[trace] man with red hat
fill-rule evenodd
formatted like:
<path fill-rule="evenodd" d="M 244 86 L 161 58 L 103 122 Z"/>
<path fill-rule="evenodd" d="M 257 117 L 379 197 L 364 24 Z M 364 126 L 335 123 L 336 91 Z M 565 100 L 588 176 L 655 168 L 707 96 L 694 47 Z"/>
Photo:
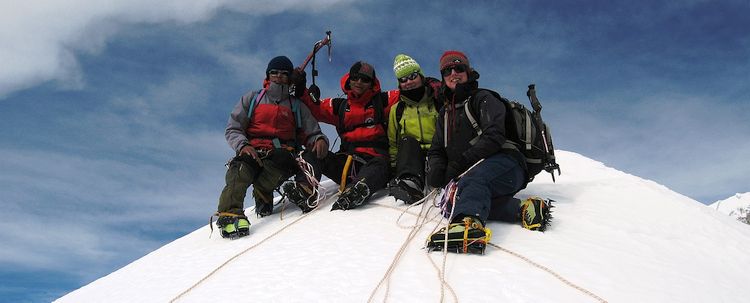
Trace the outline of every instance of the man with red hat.
<path fill-rule="evenodd" d="M 479 89 L 477 80 L 480 74 L 471 67 L 468 57 L 463 52 L 451 50 L 444 53 L 440 59 L 440 68 L 443 84 L 440 91 L 440 97 L 444 103 L 444 110 L 440 112 L 428 156 L 429 170 L 426 181 L 433 187 L 441 188 L 453 180 L 455 187 L 455 197 L 452 202 L 451 224 L 432 235 L 428 244 L 431 249 L 442 249 L 445 244 L 453 252 L 467 252 L 467 243 L 477 243 L 482 253 L 490 233 L 484 226 L 491 213 L 506 213 L 509 221 L 517 221 L 519 206 L 517 199 L 512 199 L 513 195 L 525 186 L 525 162 L 522 154 L 516 150 L 502 148 L 505 141 L 505 108 L 503 103 L 487 90 Z M 479 136 L 467 115 L 470 110 L 481 130 Z M 448 240 L 446 244 L 446 232 Z"/>

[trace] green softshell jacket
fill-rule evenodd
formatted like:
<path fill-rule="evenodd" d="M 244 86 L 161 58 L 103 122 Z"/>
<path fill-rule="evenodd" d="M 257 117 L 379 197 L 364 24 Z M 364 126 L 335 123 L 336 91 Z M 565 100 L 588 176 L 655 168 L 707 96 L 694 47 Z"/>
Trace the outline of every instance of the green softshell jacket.
<path fill-rule="evenodd" d="M 391 166 L 395 168 L 398 148 L 398 142 L 405 136 L 409 136 L 414 138 L 420 142 L 422 150 L 426 151 L 430 148 L 435 129 L 439 111 L 435 106 L 433 90 L 428 87 L 419 102 L 415 102 L 401 94 L 398 102 L 392 109 L 389 114 L 388 132 L 389 144 L 389 151 Z M 405 104 L 404 109 L 399 121 L 397 121 L 397 113 L 398 103 Z"/>

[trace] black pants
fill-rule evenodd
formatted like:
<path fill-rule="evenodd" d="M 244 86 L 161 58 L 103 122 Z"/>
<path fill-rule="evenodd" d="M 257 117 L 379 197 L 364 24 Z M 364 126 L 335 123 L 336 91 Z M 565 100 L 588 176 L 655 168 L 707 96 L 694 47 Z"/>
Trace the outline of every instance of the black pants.
<path fill-rule="evenodd" d="M 361 179 L 366 184 L 372 193 L 384 188 L 388 182 L 389 176 L 388 172 L 389 164 L 388 159 L 384 157 L 377 157 L 366 155 L 355 155 L 347 175 L 347 185 L 352 185 Z M 303 158 L 313 167 L 316 179 L 320 179 L 321 173 L 329 178 L 338 184 L 341 184 L 342 173 L 348 156 L 346 153 L 333 153 L 329 151 L 327 155 L 324 159 L 319 159 L 312 153 L 307 153 L 303 154 Z"/>
<path fill-rule="evenodd" d="M 424 186 L 426 151 L 423 151 L 419 142 L 414 137 L 404 136 L 399 142 L 398 150 L 396 158 L 396 168 L 395 177 L 399 179 L 410 177 L 415 179 L 420 182 L 420 185 Z"/>

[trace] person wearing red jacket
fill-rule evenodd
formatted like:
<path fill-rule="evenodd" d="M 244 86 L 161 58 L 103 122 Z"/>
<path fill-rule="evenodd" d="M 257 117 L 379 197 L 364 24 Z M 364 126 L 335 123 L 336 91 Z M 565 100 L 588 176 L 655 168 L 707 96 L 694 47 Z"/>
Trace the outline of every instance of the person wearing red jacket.
<path fill-rule="evenodd" d="M 325 156 L 328 150 L 328 140 L 322 132 L 318 123 L 308 108 L 297 97 L 290 94 L 290 89 L 293 66 L 290 60 L 283 55 L 271 59 L 267 66 L 263 89 L 245 94 L 235 106 L 229 117 L 225 133 L 226 141 L 237 154 L 228 164 L 226 182 L 219 199 L 216 223 L 223 237 L 233 239 L 248 235 L 249 223 L 244 213 L 243 203 L 249 186 L 253 185 L 253 194 L 256 206 L 255 211 L 259 217 L 270 215 L 273 210 L 273 191 L 285 180 L 294 175 L 301 175 L 301 171 L 295 159 L 295 154 L 305 148 L 305 154 L 311 154 L 312 158 Z M 297 205 L 305 211 L 304 205 Z"/>
<path fill-rule="evenodd" d="M 338 184 L 346 183 L 346 187 L 333 205 L 332 210 L 346 210 L 355 208 L 367 202 L 373 193 L 385 187 L 389 179 L 389 158 L 387 128 L 387 120 L 391 106 L 398 101 L 398 95 L 381 91 L 380 83 L 376 76 L 373 66 L 363 61 L 359 61 L 352 65 L 348 73 L 343 76 L 340 81 L 341 87 L 346 96 L 345 98 L 326 98 L 316 102 L 305 92 L 301 98 L 310 109 L 313 115 L 321 122 L 330 124 L 336 127 L 341 143 L 339 151 L 335 153 L 329 152 L 325 158 L 318 159 L 309 155 L 304 157 L 307 162 L 313 165 L 317 178 L 322 173 Z M 351 166 L 346 165 L 350 160 Z"/>

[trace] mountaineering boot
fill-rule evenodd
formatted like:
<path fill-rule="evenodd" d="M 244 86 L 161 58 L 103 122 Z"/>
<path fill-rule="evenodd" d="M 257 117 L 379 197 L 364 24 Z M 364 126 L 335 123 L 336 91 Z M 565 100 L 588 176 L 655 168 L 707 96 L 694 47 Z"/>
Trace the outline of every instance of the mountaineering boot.
<path fill-rule="evenodd" d="M 521 201 L 521 222 L 523 227 L 530 230 L 535 230 L 544 232 L 552 219 L 551 212 L 552 204 L 553 200 L 547 200 L 537 197 L 531 197 Z"/>
<path fill-rule="evenodd" d="M 219 213 L 219 216 L 216 222 L 217 227 L 220 229 L 222 238 L 228 238 L 234 240 L 248 235 L 250 223 L 244 215 L 239 215 L 231 213 Z"/>
<path fill-rule="evenodd" d="M 273 193 L 265 193 L 261 191 L 256 188 L 255 187 L 253 191 L 253 195 L 255 202 L 255 212 L 258 218 L 261 218 L 272 214 L 274 205 L 273 202 Z"/>
<path fill-rule="evenodd" d="M 484 254 L 485 248 L 491 237 L 491 232 L 489 228 L 485 228 L 478 218 L 470 216 L 466 216 L 450 224 L 447 229 L 447 242 L 446 239 L 446 228 L 444 227 L 429 237 L 427 245 L 428 251 L 438 251 L 443 250 L 447 245 L 447 252 L 462 253 Z"/>
<path fill-rule="evenodd" d="M 272 214 L 273 210 L 273 203 L 267 203 L 260 201 L 256 200 L 256 204 L 255 209 L 256 214 L 259 218 L 267 216 Z"/>
<path fill-rule="evenodd" d="M 421 182 L 414 178 L 408 177 L 404 178 L 396 181 L 396 184 L 389 187 L 390 195 L 392 195 L 395 199 L 403 201 L 407 204 L 412 204 L 424 198 L 424 194 L 422 190 Z"/>
<path fill-rule="evenodd" d="M 342 192 L 337 200 L 333 205 L 331 210 L 347 210 L 355 208 L 360 206 L 365 203 L 366 199 L 369 197 L 370 193 L 369 187 L 364 182 L 360 180 L 354 185 L 349 187 Z"/>
<path fill-rule="evenodd" d="M 314 209 L 318 205 L 312 204 L 314 201 L 314 197 L 312 189 L 307 185 L 303 184 L 299 184 L 294 181 L 287 181 L 282 184 L 282 189 L 288 200 L 292 203 L 296 205 L 301 209 L 303 214 L 309 212 Z"/>

